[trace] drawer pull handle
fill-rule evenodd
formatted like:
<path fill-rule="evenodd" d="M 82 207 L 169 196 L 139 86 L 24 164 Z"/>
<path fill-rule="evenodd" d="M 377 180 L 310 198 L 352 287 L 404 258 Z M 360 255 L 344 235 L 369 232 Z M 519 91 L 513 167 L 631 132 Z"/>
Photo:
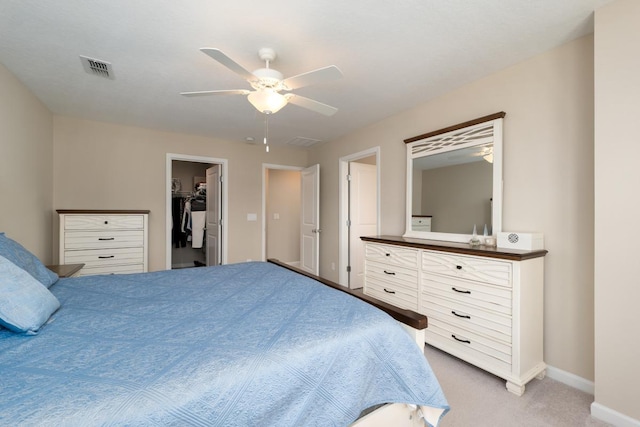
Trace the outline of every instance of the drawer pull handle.
<path fill-rule="evenodd" d="M 460 265 L 456 265 L 456 269 L 461 270 L 462 268 L 462 266 Z"/>
<path fill-rule="evenodd" d="M 108 225 L 108 221 L 104 221 L 105 226 L 107 223 Z"/>
<path fill-rule="evenodd" d="M 389 253 L 385 253 L 385 256 L 389 257 L 391 254 Z"/>
<path fill-rule="evenodd" d="M 455 334 L 450 335 L 456 340 L 463 343 L 471 344 L 472 343 L 468 340 L 461 339 L 456 337 Z"/>
<path fill-rule="evenodd" d="M 452 310 L 451 313 L 456 316 L 462 318 L 470 319 L 472 318 L 468 315 L 463 315 L 459 314 Z"/>
<path fill-rule="evenodd" d="M 385 292 L 390 294 L 394 294 L 396 293 L 395 291 L 391 291 L 385 288 L 383 288 Z"/>
<path fill-rule="evenodd" d="M 390 275 L 394 275 L 397 273 L 393 272 L 390 272 L 386 270 L 383 270 L 385 274 Z"/>
<path fill-rule="evenodd" d="M 110 238 L 98 238 L 99 241 L 111 241 L 116 239 L 112 237 Z"/>
<path fill-rule="evenodd" d="M 471 291 L 465 290 L 459 290 L 454 287 L 451 288 L 451 289 L 456 292 L 466 294 L 471 294 Z"/>
<path fill-rule="evenodd" d="M 107 259 L 114 258 L 114 256 L 112 255 L 108 256 L 98 256 L 99 259 Z"/>

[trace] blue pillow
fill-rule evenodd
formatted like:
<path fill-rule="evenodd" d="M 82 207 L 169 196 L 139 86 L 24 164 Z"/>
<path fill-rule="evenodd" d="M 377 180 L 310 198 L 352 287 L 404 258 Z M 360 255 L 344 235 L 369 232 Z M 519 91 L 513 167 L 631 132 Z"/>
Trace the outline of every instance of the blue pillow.
<path fill-rule="evenodd" d="M 58 275 L 46 268 L 38 258 L 17 242 L 6 236 L 4 232 L 0 232 L 0 256 L 4 257 L 27 272 L 41 283 L 48 288 L 58 281 Z"/>
<path fill-rule="evenodd" d="M 4 257 L 0 255 L 0 325 L 5 327 L 15 332 L 20 332 L 34 335 L 38 330 L 60 306 L 59 301 L 49 290 L 28 273 Z"/>

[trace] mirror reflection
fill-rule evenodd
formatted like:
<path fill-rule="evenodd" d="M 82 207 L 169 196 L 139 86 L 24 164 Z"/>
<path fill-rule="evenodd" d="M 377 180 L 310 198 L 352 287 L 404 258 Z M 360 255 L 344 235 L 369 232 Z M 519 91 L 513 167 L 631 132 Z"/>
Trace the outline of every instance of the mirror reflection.
<path fill-rule="evenodd" d="M 412 201 L 411 206 L 411 230 L 419 231 L 464 234 L 471 234 L 475 224 L 478 235 L 482 235 L 486 225 L 489 234 L 492 234 L 493 156 L 493 144 L 481 145 L 413 159 Z"/>

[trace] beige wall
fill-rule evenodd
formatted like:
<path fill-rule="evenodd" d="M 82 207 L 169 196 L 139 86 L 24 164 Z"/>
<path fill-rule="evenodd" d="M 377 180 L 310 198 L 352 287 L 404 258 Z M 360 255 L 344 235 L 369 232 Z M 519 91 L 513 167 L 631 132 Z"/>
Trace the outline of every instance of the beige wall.
<path fill-rule="evenodd" d="M 269 154 L 260 146 L 189 135 L 172 133 L 84 120 L 66 117 L 54 116 L 54 209 L 150 209 L 149 261 L 151 270 L 165 269 L 166 246 L 166 203 L 165 199 L 166 183 L 166 153 L 172 153 L 228 159 L 228 198 L 228 263 L 262 259 L 261 237 L 262 233 L 261 214 L 262 163 L 274 163 L 296 166 L 307 166 L 307 152 L 302 150 L 273 148 Z M 247 221 L 247 213 L 256 213 L 259 221 Z"/>
<path fill-rule="evenodd" d="M 492 164 L 483 160 L 470 163 L 426 170 L 422 172 L 421 194 L 422 192 L 420 214 L 432 216 L 431 225 L 431 231 L 465 234 L 471 234 L 474 224 L 477 228 L 477 233 L 482 236 L 485 224 L 491 231 L 492 211 L 493 171 Z"/>
<path fill-rule="evenodd" d="M 595 402 L 636 420 L 634 425 L 640 425 L 640 334 L 637 326 L 640 300 L 640 281 L 637 270 L 639 249 L 635 233 L 640 225 L 640 198 L 637 187 L 640 182 L 640 169 L 637 164 L 640 157 L 637 124 L 640 113 L 640 56 L 636 53 L 640 42 L 638 27 L 640 20 L 640 3 L 636 0 L 619 0 L 596 11 L 595 22 L 595 208 Z"/>
<path fill-rule="evenodd" d="M 593 272 L 590 266 L 593 260 L 593 37 L 587 36 L 460 88 L 443 96 L 313 150 L 309 161 L 321 163 L 321 221 L 323 231 L 321 245 L 321 274 L 335 281 L 339 273 L 329 268 L 331 262 L 338 263 L 338 158 L 376 146 L 380 146 L 381 188 L 381 234 L 402 234 L 404 230 L 406 157 L 404 139 L 499 111 L 507 112 L 504 124 L 504 190 L 503 229 L 507 231 L 536 231 L 545 233 L 545 246 L 550 251 L 545 261 L 545 359 L 548 364 L 593 381 Z"/>
<path fill-rule="evenodd" d="M 300 241 L 301 189 L 301 171 L 268 169 L 267 206 L 266 210 L 267 238 L 266 257 L 279 259 L 284 262 L 300 262 Z M 274 214 L 278 215 L 280 219 L 274 219 Z"/>
<path fill-rule="evenodd" d="M 49 110 L 17 79 L 0 63 L 0 231 L 20 243 L 46 263 L 53 262 L 51 249 L 53 190 L 52 180 L 53 174 L 52 154 L 53 150 L 52 138 L 53 118 Z"/>

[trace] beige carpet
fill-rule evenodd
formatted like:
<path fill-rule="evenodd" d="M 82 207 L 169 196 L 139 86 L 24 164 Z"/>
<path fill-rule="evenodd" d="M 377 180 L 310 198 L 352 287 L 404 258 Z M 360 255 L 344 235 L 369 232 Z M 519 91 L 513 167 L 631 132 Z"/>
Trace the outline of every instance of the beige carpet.
<path fill-rule="evenodd" d="M 519 397 L 507 391 L 503 380 L 428 345 L 425 348 L 425 354 L 435 373 L 449 402 L 451 409 L 441 423 L 441 427 L 481 427 L 485 426 L 498 427 L 542 427 L 587 426 L 600 427 L 609 425 L 590 416 L 590 405 L 593 400 L 593 396 L 551 379 L 533 380 L 527 384 L 524 395 Z"/>

